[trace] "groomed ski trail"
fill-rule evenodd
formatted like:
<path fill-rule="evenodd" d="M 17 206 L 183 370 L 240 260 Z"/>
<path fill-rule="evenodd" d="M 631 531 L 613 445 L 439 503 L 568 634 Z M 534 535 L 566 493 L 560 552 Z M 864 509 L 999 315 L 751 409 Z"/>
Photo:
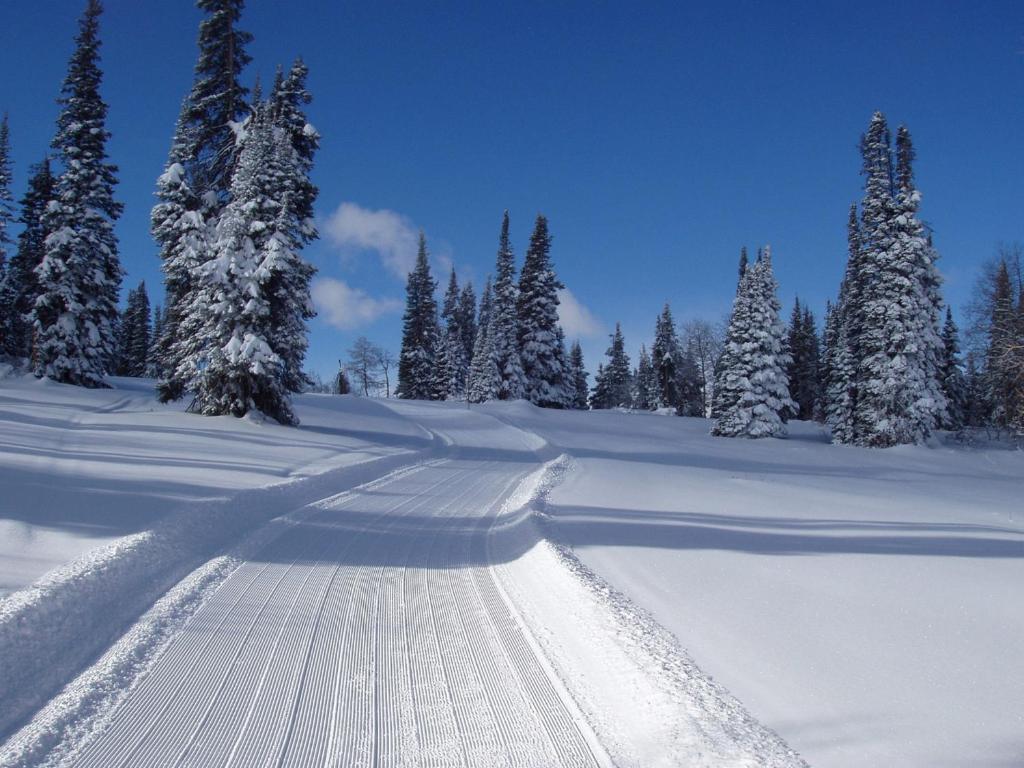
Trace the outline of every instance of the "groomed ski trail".
<path fill-rule="evenodd" d="M 429 464 L 387 482 L 327 501 L 235 570 L 177 635 L 112 715 L 107 725 L 71 762 L 80 767 L 151 766 L 595 766 L 609 764 L 589 729 L 549 672 L 495 579 L 489 559 L 488 534 L 511 490 L 538 464 L 528 461 L 453 459 Z"/>

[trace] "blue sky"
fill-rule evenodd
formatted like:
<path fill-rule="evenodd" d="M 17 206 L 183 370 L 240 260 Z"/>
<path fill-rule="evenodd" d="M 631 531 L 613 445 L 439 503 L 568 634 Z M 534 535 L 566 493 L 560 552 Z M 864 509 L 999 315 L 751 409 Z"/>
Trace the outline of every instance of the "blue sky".
<path fill-rule="evenodd" d="M 648 340 L 662 302 L 669 300 L 678 318 L 719 319 L 730 308 L 739 246 L 771 243 L 786 313 L 797 293 L 820 314 L 843 272 L 847 207 L 861 195 L 857 141 L 875 108 L 910 128 L 917 147 L 923 218 L 933 226 L 949 301 L 957 310 L 966 300 L 978 266 L 1001 241 L 1024 240 L 1024 2 L 814 2 L 648 3 L 353 3 L 334 0 L 249 1 L 242 26 L 255 35 L 247 83 L 302 54 L 310 68 L 311 120 L 324 137 L 316 166 L 322 239 L 306 252 L 319 269 L 319 317 L 313 321 L 309 367 L 329 376 L 351 341 L 361 333 L 397 351 L 404 284 L 400 271 L 412 258 L 415 231 L 423 227 L 439 270 L 451 264 L 479 285 L 493 265 L 501 212 L 510 209 L 516 254 L 521 258 L 536 213 L 550 218 L 555 266 L 581 308 L 568 331 L 581 336 L 591 371 L 616 320 L 621 321 L 631 350 Z M 105 98 L 110 105 L 111 157 L 121 168 L 117 197 L 126 204 L 118 229 L 129 287 L 144 279 L 159 302 L 159 264 L 147 227 L 154 183 L 163 166 L 178 105 L 191 84 L 199 12 L 186 0 L 107 0 L 102 25 Z M 23 191 L 27 166 L 46 153 L 57 112 L 56 99 L 83 2 L 68 0 L 5 0 L 0 11 L 0 66 L 6 74 L 0 107 L 10 113 L 17 196 Z"/>

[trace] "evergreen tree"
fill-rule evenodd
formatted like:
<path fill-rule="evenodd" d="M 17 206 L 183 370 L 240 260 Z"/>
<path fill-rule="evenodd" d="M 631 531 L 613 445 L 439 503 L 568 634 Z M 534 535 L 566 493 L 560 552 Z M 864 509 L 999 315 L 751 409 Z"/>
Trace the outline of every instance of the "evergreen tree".
<path fill-rule="evenodd" d="M 189 105 L 187 101 L 182 107 L 165 170 L 156 183 L 158 202 L 151 211 L 151 234 L 159 245 L 166 297 L 166 302 L 161 332 L 155 337 L 154 352 L 159 377 L 156 390 L 162 402 L 180 399 L 188 376 L 188 366 L 185 359 L 192 341 L 182 337 L 179 330 L 186 307 L 191 304 L 193 283 L 201 265 L 210 258 L 215 231 L 217 211 L 210 201 L 215 195 L 207 195 L 206 205 L 199 191 L 192 186 L 186 166 L 190 161 L 195 150 L 191 143 L 188 121 Z"/>
<path fill-rule="evenodd" d="M 437 305 L 435 297 L 436 284 L 430 273 L 425 237 L 421 231 L 416 263 L 407 280 L 407 299 L 403 322 L 403 335 L 399 361 L 397 394 L 400 398 L 425 400 L 436 399 L 437 393 L 433 371 L 437 356 L 438 336 Z"/>
<path fill-rule="evenodd" d="M 640 354 L 635 374 L 633 408 L 639 410 L 653 410 L 657 407 L 658 389 L 658 383 L 650 356 L 647 351 L 645 345 L 641 345 Z"/>
<path fill-rule="evenodd" d="M 812 420 L 816 417 L 820 396 L 820 355 L 818 335 L 813 316 L 809 308 L 801 305 L 797 297 L 791 317 L 788 331 L 787 344 L 791 357 L 791 361 L 787 369 L 790 393 L 797 405 L 796 411 L 791 416 L 804 420 Z"/>
<path fill-rule="evenodd" d="M 10 231 L 10 226 L 14 219 L 14 206 L 11 192 L 12 176 L 10 154 L 8 118 L 6 112 L 0 120 L 0 355 L 6 354 L 20 356 L 24 334 L 21 327 L 20 319 L 17 315 L 16 303 L 20 292 L 20 287 L 16 282 L 18 276 L 9 260 L 9 249 L 13 242 Z"/>
<path fill-rule="evenodd" d="M 895 177 L 892 168 L 888 129 L 882 114 L 876 113 L 862 143 L 866 180 L 861 232 L 866 285 L 863 297 L 863 316 L 858 341 L 855 441 L 863 445 L 881 447 L 922 441 L 930 434 L 946 405 L 938 378 L 938 340 L 931 282 L 938 284 L 928 243 L 916 214 L 919 195 L 913 184 L 912 167 L 913 153 L 908 134 L 901 129 Z"/>
<path fill-rule="evenodd" d="M 608 360 L 606 365 L 600 366 L 595 381 L 595 392 L 590 405 L 595 409 L 631 407 L 632 378 L 629 358 L 626 352 L 620 325 L 617 322 L 615 331 L 611 336 L 611 343 L 606 352 Z"/>
<path fill-rule="evenodd" d="M 697 363 L 690 349 L 679 347 L 679 361 L 677 365 L 677 381 L 676 388 L 679 398 L 679 402 L 676 407 L 676 414 L 682 416 L 704 416 L 704 411 L 700 375 Z"/>
<path fill-rule="evenodd" d="M 32 167 L 28 188 L 21 201 L 21 214 L 18 221 L 24 226 L 17 239 L 17 250 L 8 265 L 4 295 L 0 298 L 6 306 L 12 307 L 0 352 L 15 357 L 30 357 L 32 350 L 32 321 L 35 303 L 40 291 L 36 270 L 43 260 L 46 252 L 46 230 L 42 220 L 49 200 L 53 198 L 55 180 L 50 170 L 49 160 Z"/>
<path fill-rule="evenodd" d="M 992 409 L 988 388 L 984 373 L 979 370 L 975 362 L 974 355 L 969 353 L 967 359 L 965 382 L 965 403 L 964 422 L 966 426 L 977 427 L 984 426 L 989 423 L 989 419 Z"/>
<path fill-rule="evenodd" d="M 848 225 L 848 257 L 845 275 L 841 285 L 838 302 L 829 316 L 826 328 L 826 376 L 823 383 L 825 390 L 825 419 L 831 429 L 833 440 L 840 443 L 852 443 L 855 439 L 855 418 L 857 398 L 857 363 L 859 351 L 859 339 L 863 316 L 862 298 L 865 288 L 865 271 L 863 267 L 863 252 L 856 203 L 850 206 Z"/>
<path fill-rule="evenodd" d="M 604 364 L 599 363 L 598 369 L 595 375 L 595 382 L 589 398 L 589 408 L 593 410 L 600 410 L 607 409 L 611 407 L 610 403 L 611 399 L 608 389 L 608 384 Z"/>
<path fill-rule="evenodd" d="M 569 356 L 569 380 L 571 384 L 571 392 L 572 396 L 569 407 L 574 409 L 583 410 L 588 409 L 588 397 L 587 372 L 585 368 L 582 350 L 578 340 L 571 345 Z"/>
<path fill-rule="evenodd" d="M 741 247 L 738 271 L 738 281 L 737 285 L 739 284 L 746 272 L 748 267 L 748 255 L 746 245 Z"/>
<path fill-rule="evenodd" d="M 182 315 L 180 332 L 188 341 L 178 372 L 195 394 L 194 409 L 206 415 L 244 415 L 254 408 L 283 424 L 298 424 L 288 396 L 309 381 L 300 368 L 306 347 L 305 320 L 312 312 L 308 289 L 312 269 L 298 256 L 303 240 L 297 229 L 297 214 L 291 204 L 298 164 L 288 134 L 273 124 L 269 109 L 260 108 L 248 126 L 230 190 L 230 201 L 218 221 L 213 256 L 198 267 L 188 305 Z"/>
<path fill-rule="evenodd" d="M 748 268 L 741 282 L 734 305 L 727 338 L 727 364 L 722 367 L 715 389 L 718 416 L 711 432 L 719 436 L 752 438 L 785 435 L 782 411 L 796 408 L 788 392 L 786 369 L 791 358 L 785 348 L 785 329 L 779 318 L 780 305 L 777 298 L 777 287 L 772 271 L 770 251 L 766 248 L 753 267 Z"/>
<path fill-rule="evenodd" d="M 526 383 L 525 397 L 540 407 L 562 407 L 565 401 L 564 388 L 565 373 L 558 345 L 558 289 L 563 287 L 556 277 L 550 257 L 550 238 L 546 217 L 538 214 L 520 277 L 517 301 L 518 339 L 521 360 Z"/>
<path fill-rule="evenodd" d="M 63 168 L 56 184 L 55 199 L 51 200 L 43 217 L 46 230 L 45 254 L 35 273 L 41 290 L 33 312 L 36 341 L 34 372 L 39 377 L 89 387 L 105 387 L 104 377 L 116 352 L 114 335 L 122 271 L 118 258 L 114 223 L 123 208 L 113 197 L 117 167 L 107 162 L 106 143 L 110 135 L 105 126 L 107 107 L 99 93 L 102 76 L 99 66 L 99 17 L 102 10 L 99 0 L 88 0 L 59 100 L 62 107 L 53 144 Z"/>
<path fill-rule="evenodd" d="M 314 221 L 314 205 L 319 191 L 310 179 L 315 154 L 319 147 L 320 136 L 317 130 L 310 124 L 303 108 L 312 102 L 312 96 L 306 86 L 308 68 L 301 59 L 297 57 L 286 76 L 282 77 L 280 70 L 271 95 L 271 107 L 274 124 L 285 131 L 295 152 L 297 170 L 292 199 L 297 232 L 305 245 L 318 237 Z"/>
<path fill-rule="evenodd" d="M 961 367 L 958 329 L 953 319 L 951 310 L 948 306 L 942 332 L 944 355 L 942 369 L 942 383 L 947 407 L 942 427 L 949 430 L 957 430 L 965 426 L 967 419 L 967 384 Z"/>
<path fill-rule="evenodd" d="M 442 399 L 459 400 L 465 396 L 470 360 L 466 358 L 461 320 L 460 303 L 460 293 L 454 268 L 453 267 L 443 302 L 441 315 L 444 324 L 435 372 L 437 379 L 435 388 Z"/>
<path fill-rule="evenodd" d="M 120 317 L 118 350 L 116 373 L 123 376 L 141 377 L 147 374 L 151 335 L 150 318 L 150 305 L 144 281 L 137 288 L 129 291 L 126 308 Z"/>
<path fill-rule="evenodd" d="M 477 330 L 476 314 L 477 310 L 475 293 L 472 283 L 467 281 L 463 287 L 459 297 L 458 308 L 458 320 L 462 335 L 464 355 L 467 363 L 472 360 Z"/>
<path fill-rule="evenodd" d="M 997 269 L 992 294 L 984 377 L 985 393 L 990 408 L 988 421 L 998 427 L 1006 428 L 1020 425 L 1024 409 L 1024 380 L 1022 376 L 1021 358 L 1024 354 L 1024 330 L 1020 325 L 1020 308 L 1015 306 L 1012 285 L 1007 262 L 1001 259 Z"/>
<path fill-rule="evenodd" d="M 479 320 L 476 326 L 476 334 L 467 385 L 467 400 L 472 403 L 480 403 L 497 398 L 500 389 L 501 379 L 500 374 L 495 364 L 492 330 L 492 292 L 490 279 L 487 279 L 481 298 L 479 312 Z"/>
<path fill-rule="evenodd" d="M 161 305 L 156 305 L 153 310 L 151 326 L 151 334 L 149 352 L 146 367 L 146 376 L 152 378 L 158 378 L 162 376 L 159 352 L 158 342 L 162 337 L 164 325 L 164 313 Z"/>
<path fill-rule="evenodd" d="M 683 401 L 682 394 L 679 390 L 680 374 L 679 366 L 681 354 L 676 327 L 668 303 L 666 303 L 656 322 L 655 336 L 651 357 L 651 364 L 656 383 L 656 396 L 654 407 L 663 408 L 679 408 Z M 744 248 L 742 255 L 746 253 Z"/>
<path fill-rule="evenodd" d="M 175 400 L 182 396 L 186 382 L 177 372 L 189 369 L 184 357 L 187 353 L 179 331 L 185 307 L 194 305 L 192 279 L 201 264 L 212 258 L 217 224 L 227 199 L 240 149 L 239 130 L 249 112 L 248 90 L 238 82 L 241 72 L 251 59 L 244 49 L 253 37 L 237 27 L 245 0 L 197 0 L 197 6 L 207 14 L 199 26 L 198 49 L 193 86 L 182 103 L 167 163 L 157 183 L 158 202 L 151 214 L 151 232 L 159 246 L 166 291 L 164 327 L 156 342 L 161 376 L 157 386 L 161 401 Z"/>
<path fill-rule="evenodd" d="M 494 363 L 501 379 L 498 395 L 500 400 L 515 400 L 525 396 L 526 380 L 520 355 L 518 339 L 517 300 L 514 259 L 509 237 L 509 214 L 505 210 L 499 241 L 490 320 L 490 332 Z"/>

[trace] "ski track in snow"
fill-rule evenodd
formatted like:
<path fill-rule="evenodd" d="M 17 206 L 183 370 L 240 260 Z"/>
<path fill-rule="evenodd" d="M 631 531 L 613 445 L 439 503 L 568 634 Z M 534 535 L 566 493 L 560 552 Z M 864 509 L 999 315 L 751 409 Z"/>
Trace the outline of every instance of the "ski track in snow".
<path fill-rule="evenodd" d="M 431 464 L 378 485 L 327 500 L 238 567 L 173 638 L 151 668 L 111 714 L 104 729 L 67 761 L 82 768 L 126 766 L 594 766 L 608 764 L 593 736 L 552 683 L 495 580 L 488 558 L 488 533 L 511 490 L 536 464 L 455 459 Z"/>

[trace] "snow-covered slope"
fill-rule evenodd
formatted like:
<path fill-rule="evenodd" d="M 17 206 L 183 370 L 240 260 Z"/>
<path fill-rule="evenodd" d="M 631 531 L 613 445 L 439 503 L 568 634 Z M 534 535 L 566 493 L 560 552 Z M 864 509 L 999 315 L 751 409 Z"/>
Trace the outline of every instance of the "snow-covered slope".
<path fill-rule="evenodd" d="M 881 451 L 828 445 L 819 426 L 792 423 L 790 440 L 750 441 L 710 438 L 705 420 L 607 412 L 541 412 L 518 403 L 487 405 L 488 411 L 521 428 L 534 431 L 575 457 L 575 468 L 552 490 L 546 509 L 552 534 L 572 547 L 580 559 L 675 634 L 693 659 L 816 766 L 1018 765 L 1024 763 L 1024 659 L 1019 640 L 1024 633 L 1024 453 L 1003 448 L 906 447 Z"/>
<path fill-rule="evenodd" d="M 272 424 L 229 418 L 183 419 L 183 403 L 161 405 L 155 401 L 151 381 L 113 378 L 114 390 L 85 390 L 27 377 L 10 377 L 0 381 L 0 524 L 0 595 L 24 587 L 55 567 L 120 536 L 147 529 L 162 516 L 198 500 L 224 499 L 239 491 L 302 478 L 390 454 L 423 449 L 430 436 L 414 424 L 369 400 L 313 395 L 298 397 L 297 410 L 304 423 L 298 431 Z"/>
<path fill-rule="evenodd" d="M 8 583 L 16 589 L 51 565 L 59 567 L 0 602 L 0 734 L 36 715 L 0 748 L 0 765 L 251 764 L 255 754 L 285 764 L 322 764 L 325 755 L 344 756 L 348 764 L 587 765 L 802 765 L 794 748 L 814 765 L 1016 764 L 1024 755 L 1020 653 L 1013 639 L 1024 635 L 1024 523 L 1020 510 L 1024 455 L 1015 451 L 946 446 L 875 451 L 829 446 L 815 425 L 792 424 L 790 440 L 753 442 L 710 438 L 705 421 L 648 415 L 541 411 L 523 403 L 473 406 L 313 396 L 297 398 L 302 428 L 188 415 L 155 403 L 149 383 L 125 379 L 101 393 L 11 378 L 0 383 L 1 527 L 22 537 L 0 553 Z"/>

